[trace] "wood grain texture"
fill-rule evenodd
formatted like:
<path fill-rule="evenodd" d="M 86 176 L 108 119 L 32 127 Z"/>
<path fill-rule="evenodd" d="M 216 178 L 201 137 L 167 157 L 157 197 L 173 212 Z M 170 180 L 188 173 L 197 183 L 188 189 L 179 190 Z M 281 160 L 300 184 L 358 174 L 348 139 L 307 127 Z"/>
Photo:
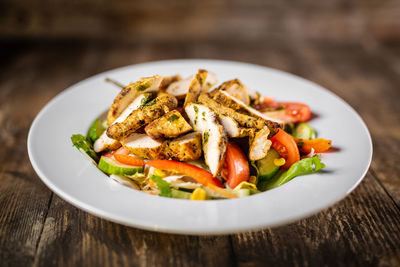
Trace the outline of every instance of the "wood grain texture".
<path fill-rule="evenodd" d="M 400 112 L 397 102 L 400 96 L 399 83 L 399 66 L 400 50 L 392 47 L 369 46 L 339 43 L 318 43 L 300 42 L 295 44 L 277 40 L 269 42 L 252 43 L 202 42 L 170 42 L 137 44 L 87 43 L 14 43 L 0 44 L 0 83 L 0 143 L 4 147 L 0 157 L 0 266 L 100 266 L 264 266 L 269 265 L 316 266 L 395 266 L 400 264 L 400 190 L 398 165 L 400 137 Z M 228 236 L 209 236 L 201 237 L 155 233 L 122 226 L 93 216 L 70 205 L 51 193 L 38 178 L 28 162 L 26 147 L 26 137 L 31 122 L 42 106 L 66 87 L 96 73 L 120 66 L 154 60 L 187 57 L 225 59 L 251 62 L 277 68 L 302 76 L 330 89 L 350 103 L 364 118 L 372 134 L 375 149 L 372 168 L 363 182 L 351 195 L 331 208 L 306 219 L 286 226 L 254 232 Z M 17 109 L 23 102 L 24 108 Z"/>
<path fill-rule="evenodd" d="M 400 264 L 399 246 L 400 230 L 399 226 L 400 220 L 400 212 L 383 189 L 379 185 L 372 175 L 368 175 L 359 187 L 348 197 L 333 207 L 315 216 L 287 226 L 258 232 L 240 234 L 233 237 L 234 252 L 238 255 L 237 259 L 240 266 L 262 266 L 266 261 L 273 266 L 320 266 L 324 264 L 331 266 L 395 266 Z"/>
<path fill-rule="evenodd" d="M 55 0 L 51 1 L 1 0 L 0 5 L 0 38 L 23 38 L 29 39 L 42 38 L 51 39 L 66 38 L 103 40 L 144 41 L 207 41 L 214 40 L 237 41 L 244 40 L 251 42 L 268 41 L 272 39 L 317 40 L 344 41 L 358 43 L 361 39 L 390 43 L 400 41 L 400 31 L 398 16 L 400 9 L 399 1 L 393 0 L 380 1 L 364 0 L 342 0 L 320 1 L 305 0 L 287 1 L 256 0 L 248 1 L 204 0 L 200 2 L 195 0 L 185 1 L 174 0 L 166 2 L 162 0 L 130 1 L 103 1 L 85 0 L 77 1 Z"/>

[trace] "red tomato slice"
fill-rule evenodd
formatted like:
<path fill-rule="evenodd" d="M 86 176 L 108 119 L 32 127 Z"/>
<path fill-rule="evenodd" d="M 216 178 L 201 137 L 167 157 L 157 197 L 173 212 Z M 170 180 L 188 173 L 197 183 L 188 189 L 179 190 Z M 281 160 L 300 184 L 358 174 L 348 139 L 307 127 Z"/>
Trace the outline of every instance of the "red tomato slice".
<path fill-rule="evenodd" d="M 285 158 L 286 162 L 283 166 L 283 168 L 288 168 L 294 163 L 300 160 L 300 155 L 299 150 L 295 141 L 293 137 L 280 128 L 277 133 L 271 138 L 270 139 L 272 142 L 272 147 L 279 153 L 281 157 Z"/>
<path fill-rule="evenodd" d="M 277 118 L 287 122 L 291 122 L 295 123 L 308 121 L 311 117 L 311 112 L 310 107 L 306 104 L 301 103 L 297 102 L 277 102 L 273 101 L 269 98 L 265 98 L 260 108 L 261 110 L 268 109 L 277 109 L 275 110 L 266 111 L 274 114 Z M 283 107 L 283 110 L 279 110 L 279 107 Z"/>
<path fill-rule="evenodd" d="M 226 153 L 226 161 L 225 161 L 227 169 L 227 183 L 229 187 L 233 189 L 243 181 L 248 181 L 250 177 L 250 173 L 248 161 L 245 155 L 240 148 L 236 144 L 232 143 L 228 143 Z"/>
<path fill-rule="evenodd" d="M 285 114 L 293 118 L 294 122 L 304 122 L 309 120 L 311 116 L 311 111 L 309 106 L 305 104 L 296 102 L 278 102 L 278 106 L 283 106 L 285 109 Z"/>
<path fill-rule="evenodd" d="M 116 154 L 129 155 L 130 153 L 128 150 L 121 146 L 120 148 L 114 151 L 114 154 Z"/>

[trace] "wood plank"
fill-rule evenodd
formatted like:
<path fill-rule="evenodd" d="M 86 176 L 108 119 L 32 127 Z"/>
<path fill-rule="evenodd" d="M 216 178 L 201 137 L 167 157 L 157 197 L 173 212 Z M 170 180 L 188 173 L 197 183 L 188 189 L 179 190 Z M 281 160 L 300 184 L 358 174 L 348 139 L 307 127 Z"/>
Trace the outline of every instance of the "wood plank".
<path fill-rule="evenodd" d="M 32 75 L 21 75 L 19 79 L 15 79 L 15 75 L 26 62 L 25 56 L 9 56 L 9 61 L 8 69 L 2 69 L 1 73 L 0 92 L 0 143 L 2 147 L 2 153 L 0 153 L 0 265 L 5 266 L 29 266 L 33 261 L 37 245 L 47 213 L 50 198 L 52 193 L 41 183 L 37 179 L 29 163 L 26 147 L 27 132 L 31 121 L 29 117 L 20 117 L 12 106 L 12 99 L 15 98 L 20 88 L 24 88 L 24 84 L 29 84 L 35 81 Z M 37 74 L 36 70 L 31 74 Z"/>
<path fill-rule="evenodd" d="M 55 196 L 48 214 L 38 249 L 37 257 L 35 259 L 35 266 L 73 266 L 77 265 L 88 266 L 234 266 L 234 256 L 231 249 L 229 237 L 223 236 L 198 237 L 182 235 L 163 234 L 136 229 L 109 222 L 91 215 L 71 206 Z"/>
<path fill-rule="evenodd" d="M 1 69 L 0 74 L 0 142 L 3 148 L 0 157 L 0 265 L 11 266 L 28 266 L 33 262 L 39 240 L 51 201 L 52 193 L 39 179 L 30 165 L 26 149 L 28 131 L 34 117 L 44 105 L 74 79 L 80 79 L 92 72 L 97 63 L 85 64 L 79 60 L 85 61 L 85 57 L 80 57 L 80 53 L 77 49 L 73 58 L 65 54 L 61 54 L 59 49 L 46 49 L 46 46 L 32 50 L 23 46 L 15 56 L 9 56 L 7 66 Z M 71 68 L 71 65 L 78 65 L 79 67 Z"/>
<path fill-rule="evenodd" d="M 400 233 L 400 212 L 386 193 L 372 175 L 368 174 L 359 187 L 349 196 L 333 207 L 307 219 L 285 226 L 262 231 L 239 234 L 231 237 L 239 266 L 381 266 L 398 266 L 400 262 L 400 249 L 399 245 Z"/>

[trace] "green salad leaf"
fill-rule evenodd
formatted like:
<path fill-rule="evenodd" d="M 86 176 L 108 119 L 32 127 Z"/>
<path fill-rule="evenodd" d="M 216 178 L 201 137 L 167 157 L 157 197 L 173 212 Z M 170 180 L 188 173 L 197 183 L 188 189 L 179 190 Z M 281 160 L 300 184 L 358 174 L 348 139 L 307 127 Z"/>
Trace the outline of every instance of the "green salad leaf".
<path fill-rule="evenodd" d="M 106 129 L 106 124 L 104 120 L 96 119 L 92 124 L 89 129 L 87 133 L 87 139 L 88 139 L 93 143 L 97 140 Z"/>
<path fill-rule="evenodd" d="M 258 188 L 263 191 L 278 187 L 288 182 L 297 176 L 304 175 L 316 172 L 325 167 L 325 166 L 317 156 L 309 158 L 305 158 L 293 164 L 288 170 L 283 172 L 279 172 L 276 176 L 269 180 L 265 181 L 259 183 Z"/>
<path fill-rule="evenodd" d="M 170 184 L 163 179 L 159 176 L 152 175 L 151 177 L 150 177 L 157 186 L 160 191 L 160 196 L 171 197 L 172 197 L 172 194 Z"/>
<path fill-rule="evenodd" d="M 76 134 L 71 136 L 71 140 L 74 146 L 80 151 L 85 153 L 90 157 L 96 162 L 100 161 L 97 155 L 93 149 L 92 145 L 86 138 L 86 137 L 80 134 Z"/>

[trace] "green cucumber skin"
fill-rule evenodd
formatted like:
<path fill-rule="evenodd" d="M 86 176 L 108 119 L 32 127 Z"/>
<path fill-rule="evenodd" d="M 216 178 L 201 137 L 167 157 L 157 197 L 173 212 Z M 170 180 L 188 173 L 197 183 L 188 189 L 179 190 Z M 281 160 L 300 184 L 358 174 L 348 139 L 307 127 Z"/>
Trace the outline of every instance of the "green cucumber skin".
<path fill-rule="evenodd" d="M 308 123 L 300 122 L 295 128 L 293 132 L 293 136 L 299 139 L 303 139 L 308 140 L 314 139 L 316 136 L 315 132 L 312 127 L 307 124 Z"/>
<path fill-rule="evenodd" d="M 274 163 L 274 159 L 279 159 L 280 157 L 279 153 L 275 150 L 272 147 L 268 152 L 266 157 L 262 159 L 257 161 L 256 163 L 259 170 L 259 181 L 264 180 L 266 180 L 272 178 L 278 171 L 280 167 L 275 165 Z"/>
<path fill-rule="evenodd" d="M 251 195 L 250 189 L 239 189 L 236 193 L 236 194 L 239 198 L 249 196 Z"/>
<path fill-rule="evenodd" d="M 108 174 L 123 175 L 133 175 L 136 173 L 140 172 L 140 173 L 144 171 L 144 167 L 143 166 L 137 167 L 130 166 L 128 165 L 125 167 L 116 166 L 112 165 L 112 162 L 106 162 L 109 161 L 116 161 L 110 158 L 108 159 L 103 156 L 102 156 L 99 162 L 98 167 L 99 169 Z"/>

